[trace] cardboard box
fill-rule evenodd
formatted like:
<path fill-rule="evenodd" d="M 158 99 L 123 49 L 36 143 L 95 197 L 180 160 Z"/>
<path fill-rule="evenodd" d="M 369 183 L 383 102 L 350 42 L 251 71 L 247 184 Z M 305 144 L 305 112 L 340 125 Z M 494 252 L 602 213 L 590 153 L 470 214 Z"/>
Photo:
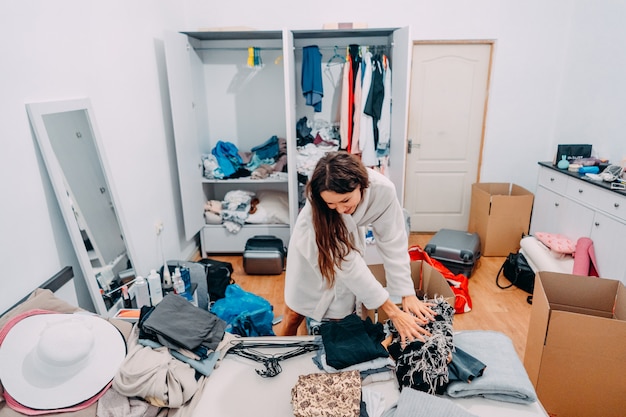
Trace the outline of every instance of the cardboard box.
<path fill-rule="evenodd" d="M 537 392 L 538 398 L 549 415 L 554 417 L 599 416 L 606 417 L 623 416 L 626 402 L 626 288 L 620 281 L 550 272 L 539 272 L 536 276 L 532 308 L 524 360 L 524 365 Z"/>
<path fill-rule="evenodd" d="M 420 260 L 411 262 L 411 273 L 416 291 L 417 296 L 421 299 L 425 295 L 430 298 L 437 296 L 443 296 L 445 300 L 453 306 L 455 305 L 455 296 L 451 289 L 449 284 L 440 272 L 427 263 Z M 388 318 L 382 310 L 369 310 L 363 307 L 363 317 L 369 316 L 373 322 L 383 322 Z M 373 274 L 382 285 L 386 287 L 386 280 L 384 268 L 383 264 L 368 265 Z M 401 307 L 401 300 L 391 300 L 395 302 Z"/>
<path fill-rule="evenodd" d="M 510 253 L 519 251 L 522 235 L 528 234 L 534 197 L 533 193 L 515 184 L 503 183 L 474 183 L 472 187 L 471 203 L 468 232 L 479 234 L 481 241 L 481 256 L 506 256 Z"/>

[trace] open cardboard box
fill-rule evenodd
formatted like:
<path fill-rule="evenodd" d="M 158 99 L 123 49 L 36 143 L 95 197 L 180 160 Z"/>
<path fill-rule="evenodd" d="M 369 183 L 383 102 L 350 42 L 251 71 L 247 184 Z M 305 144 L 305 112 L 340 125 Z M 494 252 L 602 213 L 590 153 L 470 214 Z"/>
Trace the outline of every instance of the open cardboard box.
<path fill-rule="evenodd" d="M 474 183 L 472 187 L 472 191 L 468 232 L 479 234 L 481 242 L 481 256 L 506 256 L 510 253 L 519 251 L 522 236 L 528 234 L 534 197 L 533 193 L 518 185 L 507 183 Z"/>
<path fill-rule="evenodd" d="M 547 272 L 538 272 L 536 278 L 524 363 L 525 367 L 543 406 L 550 416 L 595 416 L 610 417 L 624 416 L 626 400 L 626 288 L 620 281 L 600 278 Z"/>
<path fill-rule="evenodd" d="M 420 260 L 411 262 L 411 273 L 417 295 L 421 300 L 425 295 L 429 298 L 433 298 L 437 296 L 443 296 L 446 301 L 454 307 L 455 301 L 455 296 L 447 281 L 440 272 L 427 263 Z M 369 310 L 362 306 L 363 317 L 369 316 L 373 322 L 383 322 L 388 318 L 383 310 Z M 386 280 L 384 268 L 383 264 L 368 265 L 373 274 L 382 285 L 386 288 Z M 401 300 L 391 300 L 395 301 L 401 308 Z"/>

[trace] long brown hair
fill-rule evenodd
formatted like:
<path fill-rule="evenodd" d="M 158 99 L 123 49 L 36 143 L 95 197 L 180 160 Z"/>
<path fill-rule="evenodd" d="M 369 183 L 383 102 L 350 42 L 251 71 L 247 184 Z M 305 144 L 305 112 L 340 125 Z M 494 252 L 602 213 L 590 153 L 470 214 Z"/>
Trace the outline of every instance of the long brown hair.
<path fill-rule="evenodd" d="M 341 263 L 350 252 L 357 249 L 351 236 L 339 213 L 335 209 L 330 209 L 320 194 L 324 191 L 331 191 L 340 194 L 349 193 L 360 187 L 361 193 L 369 186 L 369 180 L 367 170 L 358 158 L 346 152 L 339 151 L 328 153 L 319 160 L 306 187 L 308 198 L 312 206 L 312 217 L 318 251 L 318 265 L 324 278 L 330 288 L 334 284 L 335 274 L 335 268 L 341 268 Z"/>

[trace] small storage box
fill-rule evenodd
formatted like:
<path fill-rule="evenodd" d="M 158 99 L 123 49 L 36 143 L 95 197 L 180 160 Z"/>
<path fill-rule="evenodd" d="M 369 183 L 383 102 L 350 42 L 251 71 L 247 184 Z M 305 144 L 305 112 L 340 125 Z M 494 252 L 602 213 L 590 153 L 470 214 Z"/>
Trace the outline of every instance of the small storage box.
<path fill-rule="evenodd" d="M 285 267 L 286 250 L 282 240 L 276 236 L 268 235 L 256 235 L 247 240 L 243 256 L 243 266 L 246 274 L 253 275 L 277 275 L 282 273 Z"/>
<path fill-rule="evenodd" d="M 477 261 L 481 255 L 481 246 L 479 234 L 447 229 L 442 229 L 434 235 L 424 249 L 432 258 L 438 260 L 452 272 L 456 274 L 462 274 L 469 278 L 472 273 Z"/>

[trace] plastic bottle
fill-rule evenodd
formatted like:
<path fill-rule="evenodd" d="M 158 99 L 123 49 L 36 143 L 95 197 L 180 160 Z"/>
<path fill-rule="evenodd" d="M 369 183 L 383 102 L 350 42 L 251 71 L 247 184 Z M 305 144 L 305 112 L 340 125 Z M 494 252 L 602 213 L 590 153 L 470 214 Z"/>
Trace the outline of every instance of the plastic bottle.
<path fill-rule="evenodd" d="M 189 301 L 195 306 L 197 307 L 198 305 L 196 294 L 192 289 L 192 285 L 191 280 L 189 268 L 183 265 L 180 269 L 181 277 L 185 285 L 185 292 L 184 297 Z"/>
<path fill-rule="evenodd" d="M 163 288 L 166 289 L 171 289 L 173 285 L 169 268 L 166 262 L 164 262 L 163 271 Z"/>
<path fill-rule="evenodd" d="M 185 292 L 190 293 L 191 293 L 191 281 L 189 268 L 183 265 L 184 266 L 180 267 L 180 271 L 181 277 L 185 285 Z"/>
<path fill-rule="evenodd" d="M 140 308 L 143 306 L 151 306 L 150 299 L 148 285 L 145 279 L 141 276 L 137 276 L 133 285 L 136 303 L 136 307 Z"/>
<path fill-rule="evenodd" d="M 156 270 L 153 268 L 147 278 L 150 295 L 152 306 L 156 306 L 163 298 L 163 293 L 160 276 Z"/>
<path fill-rule="evenodd" d="M 123 301 L 123 307 L 126 308 L 132 308 L 132 302 L 129 295 L 128 290 L 128 288 L 125 284 L 121 289 Z"/>
<path fill-rule="evenodd" d="M 185 296 L 185 285 L 183 280 L 182 279 L 179 266 L 175 268 L 175 271 L 172 276 L 172 280 L 173 286 L 175 293 L 180 295 Z"/>

